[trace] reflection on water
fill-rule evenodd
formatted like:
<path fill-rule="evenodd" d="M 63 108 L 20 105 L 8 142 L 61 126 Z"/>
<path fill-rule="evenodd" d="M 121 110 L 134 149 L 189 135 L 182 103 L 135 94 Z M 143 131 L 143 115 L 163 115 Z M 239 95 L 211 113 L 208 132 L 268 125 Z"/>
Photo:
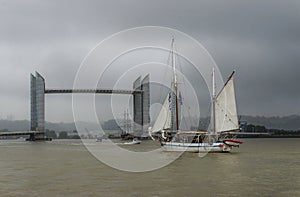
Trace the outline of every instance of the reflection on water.
<path fill-rule="evenodd" d="M 109 167 L 100 162 L 91 155 L 79 140 L 55 140 L 51 142 L 0 141 L 0 189 L 1 195 L 14 196 L 172 196 L 273 196 L 300 196 L 300 151 L 298 147 L 300 139 L 246 139 L 242 147 L 231 153 L 211 153 L 203 157 L 198 157 L 198 153 L 185 153 L 171 164 L 161 169 L 144 173 L 132 173 L 120 171 Z M 127 148 L 136 151 L 145 150 L 158 145 L 148 142 L 143 144 Z"/>

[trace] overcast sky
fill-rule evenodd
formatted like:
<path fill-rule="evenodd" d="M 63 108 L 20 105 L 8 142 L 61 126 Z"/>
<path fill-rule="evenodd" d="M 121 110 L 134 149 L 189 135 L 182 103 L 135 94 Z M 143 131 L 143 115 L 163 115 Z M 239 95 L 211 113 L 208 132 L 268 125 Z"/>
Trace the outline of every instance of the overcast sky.
<path fill-rule="evenodd" d="M 84 57 L 99 42 L 112 34 L 131 27 L 154 25 L 174 28 L 186 33 L 198 40 L 210 53 L 219 67 L 224 79 L 229 75 L 232 69 L 236 69 L 236 90 L 239 114 L 250 115 L 280 116 L 300 113 L 300 0 L 291 1 L 275 0 L 264 1 L 260 0 L 243 1 L 239 0 L 208 1 L 158 0 L 138 0 L 74 1 L 51 0 L 47 1 L 33 0 L 0 0 L 0 118 L 29 119 L 29 74 L 37 69 L 45 78 L 47 88 L 71 88 L 77 71 Z M 73 121 L 71 95 L 48 95 L 46 99 L 46 121 Z"/>

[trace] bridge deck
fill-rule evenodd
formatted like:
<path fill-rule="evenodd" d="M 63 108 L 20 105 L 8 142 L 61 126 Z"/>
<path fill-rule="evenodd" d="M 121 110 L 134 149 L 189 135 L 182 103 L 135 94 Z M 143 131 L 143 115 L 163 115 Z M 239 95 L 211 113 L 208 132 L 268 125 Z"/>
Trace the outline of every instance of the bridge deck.
<path fill-rule="evenodd" d="M 94 93 L 99 94 L 97 93 L 104 94 L 129 94 L 140 93 L 143 91 L 135 90 L 121 90 L 103 89 L 46 89 L 45 92 L 45 94 L 53 94 L 70 93 Z"/>
<path fill-rule="evenodd" d="M 24 135 L 39 134 L 44 134 L 44 132 L 40 131 L 14 131 L 10 132 L 0 132 L 0 136 L 11 136 L 20 135 Z"/>

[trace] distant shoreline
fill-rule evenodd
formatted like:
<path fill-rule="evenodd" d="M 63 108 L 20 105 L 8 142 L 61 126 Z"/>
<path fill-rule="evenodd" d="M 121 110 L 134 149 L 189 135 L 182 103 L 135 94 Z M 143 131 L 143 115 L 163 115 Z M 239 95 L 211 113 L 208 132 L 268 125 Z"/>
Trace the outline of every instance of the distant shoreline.
<path fill-rule="evenodd" d="M 238 138 L 300 138 L 300 136 L 298 135 L 292 135 L 294 136 L 286 135 L 287 136 L 273 135 L 275 136 L 269 135 L 271 136 L 238 136 Z"/>

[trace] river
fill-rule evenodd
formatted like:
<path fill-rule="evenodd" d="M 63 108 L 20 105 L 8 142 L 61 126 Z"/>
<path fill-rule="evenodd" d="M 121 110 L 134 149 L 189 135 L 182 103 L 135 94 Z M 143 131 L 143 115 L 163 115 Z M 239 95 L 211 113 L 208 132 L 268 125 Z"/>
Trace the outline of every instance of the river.
<path fill-rule="evenodd" d="M 211 153 L 199 158 L 197 153 L 185 153 L 169 165 L 155 171 L 135 173 L 121 171 L 110 167 L 99 161 L 91 155 L 79 140 L 54 140 L 50 142 L 30 142 L 14 140 L 0 140 L 0 196 L 300 196 L 300 138 L 268 139 L 259 139 L 243 139 L 244 143 L 240 148 L 236 149 L 231 153 Z M 149 141 L 135 146 L 134 149 L 142 149 L 144 143 L 148 145 L 153 143 Z"/>

